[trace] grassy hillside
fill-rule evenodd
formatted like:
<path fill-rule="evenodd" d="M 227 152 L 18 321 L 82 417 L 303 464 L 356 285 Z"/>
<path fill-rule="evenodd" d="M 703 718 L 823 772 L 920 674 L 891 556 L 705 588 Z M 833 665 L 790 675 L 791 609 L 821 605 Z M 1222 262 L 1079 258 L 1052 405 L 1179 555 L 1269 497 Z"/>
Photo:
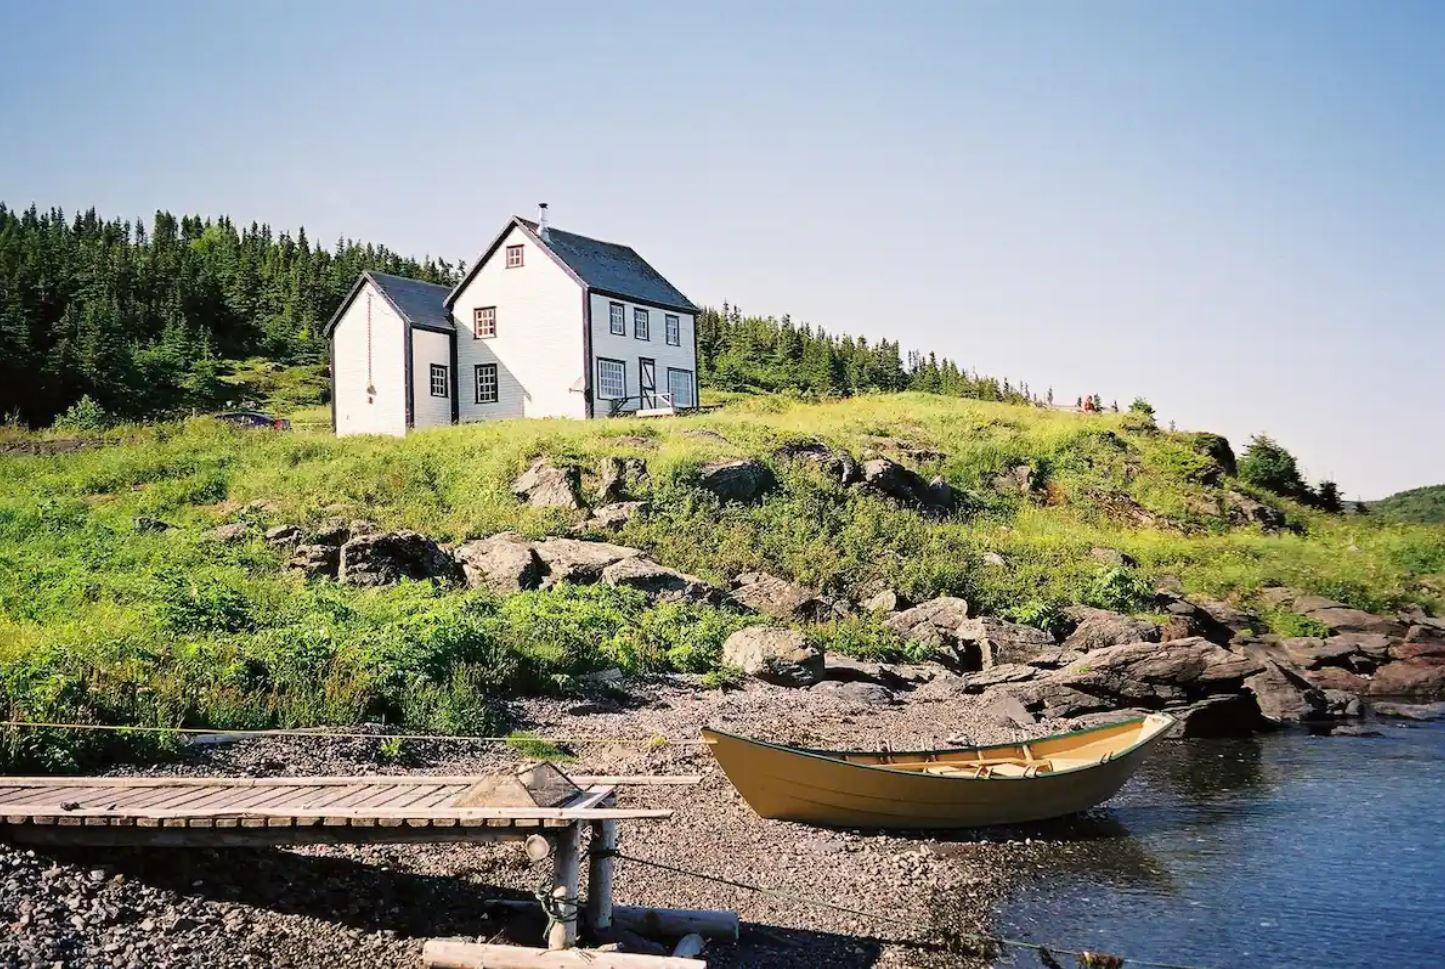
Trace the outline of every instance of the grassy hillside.
<path fill-rule="evenodd" d="M 1435 485 L 1408 490 L 1368 504 L 1369 513 L 1382 520 L 1391 522 L 1445 525 L 1445 485 Z"/>
<path fill-rule="evenodd" d="M 1063 605 L 1083 601 L 1140 611 L 1154 582 L 1173 575 L 1188 591 L 1248 600 L 1267 583 L 1286 583 L 1374 610 L 1413 600 L 1439 607 L 1445 594 L 1445 530 L 1286 507 L 1292 528 L 1275 534 L 1229 525 L 1210 509 L 1226 492 L 1246 489 L 1220 474 L 1200 438 L 1150 431 L 1128 415 L 1081 415 L 911 393 L 816 403 L 753 397 L 709 415 L 649 420 L 500 422 L 424 431 L 403 439 L 335 439 L 324 431 L 248 432 L 203 419 L 110 431 L 101 445 L 51 456 L 0 456 L 0 702 L 16 717 L 136 723 L 252 726 L 389 720 L 428 730 L 486 731 L 498 728 L 496 697 L 519 691 L 567 689 L 570 677 L 598 668 L 715 670 L 722 640 L 745 619 L 701 606 L 652 605 L 628 590 L 560 587 L 501 599 L 479 592 L 437 590 L 424 583 L 371 591 L 305 580 L 280 568 L 285 556 L 256 537 L 239 545 L 206 541 L 203 530 L 226 521 L 311 524 L 329 516 L 363 517 L 455 542 L 509 528 L 533 536 L 566 532 L 582 514 L 522 507 L 510 494 L 508 483 L 536 454 L 581 467 L 587 485 L 603 455 L 638 457 L 649 463 L 652 513 L 607 538 L 644 547 L 660 562 L 722 584 L 743 570 L 762 569 L 853 597 L 885 584 L 914 599 L 961 594 L 980 611 L 1046 625 Z M 885 452 L 970 492 L 969 510 L 939 523 L 773 455 L 785 443 L 816 438 L 862 455 Z M 702 461 L 752 455 L 772 463 L 780 488 L 757 506 L 724 505 L 689 482 Z M 0 732 L 0 764 L 66 765 L 114 740 Z M 832 649 L 886 655 L 901 649 L 876 620 L 864 617 L 808 630 Z M 995 484 L 994 476 L 1023 462 L 1034 467 L 1034 488 L 1023 494 Z M 1108 568 L 1090 557 L 1094 546 L 1118 548 L 1139 561 L 1137 569 Z"/>

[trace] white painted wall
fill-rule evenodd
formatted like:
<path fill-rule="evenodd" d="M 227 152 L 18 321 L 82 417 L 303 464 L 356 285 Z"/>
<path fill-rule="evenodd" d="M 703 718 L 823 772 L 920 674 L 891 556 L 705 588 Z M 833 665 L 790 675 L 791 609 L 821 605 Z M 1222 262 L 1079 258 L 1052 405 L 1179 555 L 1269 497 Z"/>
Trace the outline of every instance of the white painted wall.
<path fill-rule="evenodd" d="M 459 295 L 452 312 L 457 329 L 459 412 L 462 422 L 508 417 L 584 417 L 582 289 L 574 279 L 547 254 L 536 247 L 524 231 L 515 227 Z M 474 366 L 494 362 L 498 368 L 498 401 L 493 404 L 476 404 Z M 473 338 L 474 308 L 486 306 L 497 307 L 497 336 L 486 339 Z M 524 266 L 508 270 L 504 264 L 507 245 L 524 245 Z"/>
<path fill-rule="evenodd" d="M 626 364 L 627 396 L 635 398 L 641 395 L 640 374 L 640 358 L 652 358 L 656 364 L 656 391 L 659 395 L 668 394 L 668 368 L 680 369 L 691 373 L 694 398 L 696 394 L 696 363 L 694 351 L 694 318 L 692 314 L 680 313 L 643 303 L 615 299 L 593 293 L 591 299 L 592 350 L 594 359 L 593 388 L 598 397 L 594 412 L 597 417 L 606 417 L 609 411 L 609 403 L 600 397 L 600 387 L 595 362 L 599 357 L 620 360 Z M 610 303 L 622 302 L 626 327 L 626 336 L 618 336 L 610 333 Z M 634 308 L 647 308 L 649 315 L 649 340 L 635 339 Z M 668 313 L 679 316 L 679 346 L 668 345 L 665 340 L 665 317 Z M 627 403 L 627 409 L 636 409 L 638 401 L 632 400 Z"/>
<path fill-rule="evenodd" d="M 404 383 L 406 325 L 386 299 L 371 283 L 367 282 L 348 307 L 332 332 L 337 435 L 370 434 L 404 435 L 406 431 Z"/>
<path fill-rule="evenodd" d="M 451 381 L 456 378 L 451 369 L 450 337 L 446 334 L 422 329 L 412 328 L 413 350 L 413 425 L 415 429 L 451 425 Z M 431 396 L 430 368 L 433 363 L 442 366 L 447 369 L 448 395 L 443 397 Z"/>

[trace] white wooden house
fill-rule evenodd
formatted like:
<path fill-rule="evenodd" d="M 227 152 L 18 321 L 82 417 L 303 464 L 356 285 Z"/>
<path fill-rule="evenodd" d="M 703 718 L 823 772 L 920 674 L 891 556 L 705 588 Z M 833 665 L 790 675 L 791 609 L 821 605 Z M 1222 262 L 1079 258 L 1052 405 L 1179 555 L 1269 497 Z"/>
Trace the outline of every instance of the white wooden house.
<path fill-rule="evenodd" d="M 374 272 L 364 272 L 327 325 L 331 356 L 333 425 L 336 434 L 404 434 L 410 429 L 505 417 L 604 417 L 622 413 L 667 413 L 697 406 L 696 306 L 629 247 L 597 240 L 546 226 L 544 206 L 541 224 L 514 216 L 455 288 Z"/>

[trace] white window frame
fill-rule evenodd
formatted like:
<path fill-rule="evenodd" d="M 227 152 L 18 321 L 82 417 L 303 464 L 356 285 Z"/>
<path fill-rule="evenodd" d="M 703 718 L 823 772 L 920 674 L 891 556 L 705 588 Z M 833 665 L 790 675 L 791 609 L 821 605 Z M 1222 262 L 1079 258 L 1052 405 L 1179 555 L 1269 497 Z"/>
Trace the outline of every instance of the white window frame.
<path fill-rule="evenodd" d="M 633 312 L 633 335 L 635 339 L 650 341 L 650 321 L 649 312 L 646 308 L 634 307 Z"/>
<path fill-rule="evenodd" d="M 697 406 L 696 393 L 697 395 L 696 377 L 695 372 L 681 368 L 667 367 L 667 390 L 669 399 L 674 407 L 683 406 L 691 408 Z M 685 375 L 688 382 L 688 391 L 689 401 L 685 404 L 680 404 L 673 391 L 673 374 Z"/>
<path fill-rule="evenodd" d="M 496 307 L 491 305 L 486 307 L 475 307 L 474 312 L 474 339 L 491 339 L 497 335 Z M 484 323 L 490 324 L 484 330 Z"/>
<path fill-rule="evenodd" d="M 613 335 L 626 337 L 627 331 L 625 305 L 619 302 L 609 302 L 609 332 Z"/>
<path fill-rule="evenodd" d="M 524 264 L 523 244 L 507 245 L 505 252 L 505 265 L 507 269 L 516 268 L 521 268 Z"/>
<path fill-rule="evenodd" d="M 493 404 L 498 403 L 499 399 L 498 365 L 494 363 L 487 363 L 474 365 L 474 378 L 475 404 Z M 489 386 L 489 395 L 483 391 Z M 489 375 L 489 381 L 483 381 Z"/>
<path fill-rule="evenodd" d="M 449 373 L 446 365 L 432 363 L 429 370 L 430 390 L 430 396 L 446 398 L 450 396 L 449 389 Z"/>
<path fill-rule="evenodd" d="M 676 346 L 681 346 L 680 329 L 680 317 L 676 314 L 665 314 L 665 341 L 667 345 Z"/>
<path fill-rule="evenodd" d="M 622 360 L 601 357 L 597 359 L 597 395 L 599 399 L 618 400 L 626 400 L 627 394 L 626 362 Z"/>

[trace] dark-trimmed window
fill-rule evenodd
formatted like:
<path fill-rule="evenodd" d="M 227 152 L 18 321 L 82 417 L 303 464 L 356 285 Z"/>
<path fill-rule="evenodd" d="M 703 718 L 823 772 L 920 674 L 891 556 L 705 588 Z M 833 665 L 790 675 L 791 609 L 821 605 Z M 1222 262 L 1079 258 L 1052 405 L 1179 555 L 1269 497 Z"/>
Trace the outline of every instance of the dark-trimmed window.
<path fill-rule="evenodd" d="M 649 314 L 648 310 L 641 308 L 634 308 L 633 312 L 634 338 L 642 340 L 650 340 L 650 333 Z"/>
<path fill-rule="evenodd" d="M 598 358 L 597 364 L 598 370 L 598 396 L 603 399 L 623 399 L 627 396 L 626 381 L 626 365 L 623 361 L 604 358 Z"/>
<path fill-rule="evenodd" d="M 523 267 L 523 245 L 511 245 L 506 247 L 505 260 L 506 269 Z"/>
<path fill-rule="evenodd" d="M 478 307 L 474 309 L 474 338 L 479 339 L 492 338 L 496 336 L 496 307 Z"/>
<path fill-rule="evenodd" d="M 448 369 L 445 365 L 430 364 L 430 392 L 433 397 L 449 397 Z"/>
<path fill-rule="evenodd" d="M 475 381 L 475 402 L 479 404 L 489 404 L 498 402 L 498 366 L 494 363 L 476 365 L 474 369 Z"/>
<path fill-rule="evenodd" d="M 679 316 L 675 314 L 665 314 L 665 342 L 669 345 L 676 346 L 680 346 L 680 323 Z"/>
<path fill-rule="evenodd" d="M 613 335 L 626 336 L 625 306 L 619 302 L 610 302 L 609 307 L 609 332 Z"/>
<path fill-rule="evenodd" d="M 668 386 L 668 392 L 672 405 L 676 408 L 691 408 L 696 406 L 694 373 L 691 371 L 675 368 L 668 368 L 667 374 Z"/>

